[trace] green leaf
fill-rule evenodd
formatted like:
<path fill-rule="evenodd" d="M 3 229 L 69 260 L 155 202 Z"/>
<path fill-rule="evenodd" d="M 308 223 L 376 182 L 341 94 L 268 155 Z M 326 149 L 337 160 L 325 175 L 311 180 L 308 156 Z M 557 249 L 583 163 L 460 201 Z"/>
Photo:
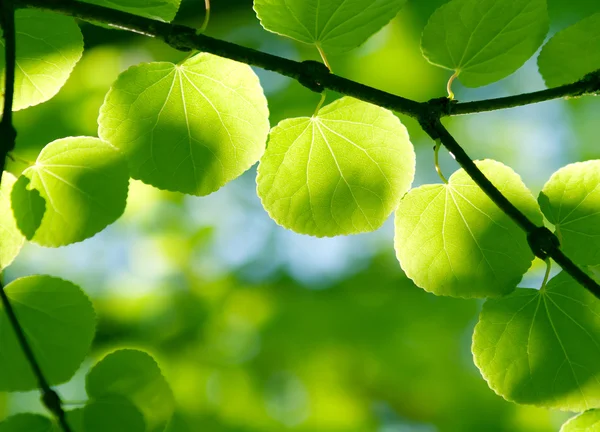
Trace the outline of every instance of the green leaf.
<path fill-rule="evenodd" d="M 405 196 L 397 210 L 395 224 L 395 246 L 398 259 L 407 276 L 418 286 L 437 295 L 445 295 L 457 297 L 483 297 L 504 295 L 514 290 L 534 258 L 527 242 L 525 233 L 490 200 L 462 168 L 451 176 L 447 185 L 426 185 L 412 190 Z M 506 166 L 496 161 L 486 160 L 476 162 L 477 166 L 504 195 L 536 224 L 541 225 L 542 217 L 534 198 L 516 173 Z"/>
<path fill-rule="evenodd" d="M 600 16 L 599 12 L 559 32 L 550 39 L 543 48 L 538 58 L 538 67 L 548 87 L 553 87 L 571 83 L 583 78 L 586 74 L 600 69 Z"/>
<path fill-rule="evenodd" d="M 315 116 L 284 120 L 271 131 L 268 148 L 259 165 L 257 178 L 258 194 L 265 209 L 277 223 L 296 232 L 320 237 L 350 234 L 371 231 L 379 228 L 397 206 L 402 197 L 410 187 L 415 173 L 415 154 L 406 129 L 392 112 L 387 110 L 346 96 L 323 108 Z"/>
<path fill-rule="evenodd" d="M 50 276 L 31 276 L 18 279 L 6 286 L 5 290 L 21 326 L 25 333 L 43 373 L 50 385 L 55 385 L 68 381 L 76 371 L 88 352 L 95 332 L 95 313 L 90 301 L 79 287 L 70 282 Z M 17 340 L 4 308 L 0 308 L 0 391 L 24 391 L 37 388 L 38 384 Z"/>
<path fill-rule="evenodd" d="M 208 195 L 240 175 L 258 161 L 264 150 L 269 128 L 266 100 L 257 77 L 249 66 L 202 52 L 179 65 L 164 62 L 141 64 L 122 73 L 109 92 L 101 109 L 99 120 L 99 136 L 122 150 L 128 157 L 132 177 L 159 188 L 197 195 Z"/>
<path fill-rule="evenodd" d="M 571 164 L 555 172 L 539 194 L 538 201 L 542 211 L 550 223 L 554 225 L 563 250 L 572 260 L 581 265 L 593 265 L 600 264 L 600 159 Z"/>
<path fill-rule="evenodd" d="M 9 417 L 0 423 L 0 432 L 56 432 L 55 427 L 49 418 L 37 414 L 27 413 L 17 414 Z"/>
<path fill-rule="evenodd" d="M 11 192 L 12 212 L 16 218 L 16 225 L 23 235 L 29 240 L 31 240 L 40 226 L 46 209 L 46 204 L 44 199 L 38 191 L 30 187 L 31 182 L 30 179 L 24 176 L 20 176 L 14 185 Z"/>
<path fill-rule="evenodd" d="M 66 82 L 75 65 L 81 57 L 83 52 L 83 38 L 79 28 L 74 19 L 61 15 L 30 9 L 18 9 L 15 14 L 17 54 L 16 63 L 14 104 L 12 110 L 18 110 L 42 103 L 52 98 Z M 0 45 L 3 49 L 0 53 L 0 88 L 4 89 L 5 62 L 4 45 L 4 40 L 0 38 Z M 3 102 L 3 91 L 0 95 L 0 113 Z"/>
<path fill-rule="evenodd" d="M 452 0 L 435 11 L 430 18 L 424 30 L 421 43 L 422 51 L 427 60 L 433 64 L 455 71 L 464 85 L 468 87 L 476 87 L 486 85 L 499 80 L 511 74 L 523 65 L 541 46 L 548 31 L 549 23 L 546 0 Z"/>
<path fill-rule="evenodd" d="M 79 0 L 85 2 L 123 11 L 134 14 L 161 21 L 168 22 L 172 21 L 175 17 L 179 8 L 181 0 Z"/>
<path fill-rule="evenodd" d="M 572 418 L 561 427 L 560 432 L 600 432 L 600 410 L 591 410 L 586 412 Z"/>
<path fill-rule="evenodd" d="M 355 48 L 359 46 L 393 19 L 407 0 L 254 0 L 254 8 L 263 27 L 267 30 L 309 44 L 314 44 L 328 53 L 339 54 Z"/>
<path fill-rule="evenodd" d="M 11 192 L 16 180 L 13 175 L 5 171 L 2 175 L 2 179 L 0 187 L 0 272 L 9 265 L 19 253 L 24 242 L 24 238 L 17 226 L 11 207 Z"/>
<path fill-rule="evenodd" d="M 66 419 L 68 424 L 71 429 L 71 432 L 88 432 L 84 428 L 83 422 L 83 418 L 84 408 L 77 408 L 77 409 L 66 411 Z M 58 425 L 55 432 L 65 432 Z"/>
<path fill-rule="evenodd" d="M 139 411 L 143 413 L 149 432 L 163 430 L 173 413 L 174 407 L 174 398 L 171 390 L 154 359 L 148 354 L 141 351 L 127 349 L 113 352 L 100 361 L 89 373 L 86 380 L 86 391 L 91 398 L 99 400 L 107 396 L 120 395 L 132 401 Z"/>
<path fill-rule="evenodd" d="M 138 409 L 130 400 L 123 396 L 119 395 L 109 395 L 96 400 L 88 402 L 84 408 L 83 419 L 84 428 L 85 432 L 146 432 L 146 426 L 143 414 Z"/>
<path fill-rule="evenodd" d="M 600 405 L 600 363 L 597 359 L 600 355 L 600 301 L 565 273 L 561 272 L 549 282 L 544 290 L 518 289 L 506 298 L 486 300 L 474 333 L 472 348 L 475 362 L 491 388 L 509 401 L 574 411 L 581 411 Z"/>
<path fill-rule="evenodd" d="M 122 155 L 107 143 L 96 138 L 86 137 L 69 137 L 52 142 L 43 149 L 34 165 L 24 171 L 22 175 L 30 180 L 29 185 L 23 184 L 13 192 L 13 210 L 19 227 L 23 227 L 24 234 L 33 241 L 44 246 L 56 247 L 78 242 L 93 236 L 118 219 L 125 209 L 129 179 L 127 165 Z M 45 212 L 43 212 L 38 197 L 30 192 L 33 187 L 45 201 Z M 28 208 L 27 204 L 34 204 L 33 210 Z"/>

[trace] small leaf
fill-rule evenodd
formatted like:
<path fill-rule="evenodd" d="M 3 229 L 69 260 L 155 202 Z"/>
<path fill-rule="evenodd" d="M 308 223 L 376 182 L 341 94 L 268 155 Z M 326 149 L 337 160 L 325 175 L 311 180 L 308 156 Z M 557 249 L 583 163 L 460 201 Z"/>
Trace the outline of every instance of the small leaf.
<path fill-rule="evenodd" d="M 553 87 L 571 83 L 583 78 L 586 74 L 600 69 L 600 13 L 597 13 L 555 34 L 544 46 L 538 58 L 538 67 L 548 87 Z"/>
<path fill-rule="evenodd" d="M 0 272 L 11 264 L 20 251 L 25 239 L 17 226 L 11 207 L 11 192 L 16 180 L 13 175 L 5 171 L 2 175 L 2 180 L 0 186 Z"/>
<path fill-rule="evenodd" d="M 580 414 L 572 418 L 561 427 L 560 432 L 600 432 L 600 410 L 595 409 Z"/>
<path fill-rule="evenodd" d="M 161 21 L 168 22 L 172 21 L 175 17 L 179 8 L 181 0 L 79 0 L 85 2 L 123 11 L 134 14 Z"/>
<path fill-rule="evenodd" d="M 116 351 L 108 355 L 91 369 L 86 379 L 86 389 L 89 396 L 94 399 L 99 400 L 108 396 L 120 395 L 131 400 L 137 409 L 143 413 L 149 432 L 163 430 L 173 413 L 174 407 L 174 398 L 171 390 L 154 359 L 147 353 L 140 351 L 127 349 Z"/>
<path fill-rule="evenodd" d="M 83 38 L 79 28 L 74 19 L 65 16 L 33 9 L 18 9 L 15 13 L 16 39 L 17 56 L 16 61 L 15 89 L 13 110 L 18 110 L 42 103 L 52 98 L 66 82 L 74 67 L 81 57 L 83 52 Z M 0 45 L 2 49 L 0 53 L 0 88 L 4 89 L 5 62 L 4 47 L 4 40 L 0 38 Z M 3 91 L 0 95 L 0 113 L 3 105 Z"/>
<path fill-rule="evenodd" d="M 406 129 L 392 112 L 387 110 L 346 96 L 323 108 L 315 116 L 284 120 L 271 131 L 268 148 L 259 165 L 257 181 L 259 197 L 270 216 L 279 224 L 296 232 L 320 237 L 351 234 L 372 231 L 380 227 L 397 206 L 402 197 L 410 187 L 415 173 L 415 154 Z"/>
<path fill-rule="evenodd" d="M 550 223 L 554 225 L 563 250 L 572 260 L 581 265 L 595 265 L 600 264 L 600 159 L 571 164 L 554 173 L 541 192 L 538 199 L 542 211 Z"/>
<path fill-rule="evenodd" d="M 547 283 L 546 290 L 518 289 L 507 297 L 487 300 L 483 307 L 473 338 L 473 351 L 475 362 L 491 388 L 509 401 L 573 411 L 582 411 L 600 405 L 600 364 L 597 360 L 600 355 L 600 301 L 562 271 Z"/>
<path fill-rule="evenodd" d="M 108 395 L 87 403 L 84 409 L 83 416 L 84 432 L 146 432 L 146 426 L 143 414 L 138 409 L 130 400 L 123 396 L 119 395 Z"/>
<path fill-rule="evenodd" d="M 93 236 L 118 219 L 125 209 L 129 179 L 127 165 L 122 155 L 110 145 L 96 138 L 86 137 L 71 137 L 54 141 L 43 149 L 34 165 L 24 171 L 22 175 L 31 180 L 28 186 L 24 180 L 13 192 L 13 209 L 18 225 L 31 240 L 43 246 L 57 247 L 81 241 Z M 41 203 L 32 188 L 36 190 L 45 202 L 45 212 L 41 212 Z M 36 230 L 40 216 L 41 222 Z M 33 205 L 32 211 L 27 205 Z"/>
<path fill-rule="evenodd" d="M 301 42 L 317 45 L 328 53 L 338 54 L 346 52 L 359 46 L 393 19 L 407 0 L 254 0 L 254 8 L 261 23 L 266 30 L 292 38 Z"/>
<path fill-rule="evenodd" d="M 31 276 L 18 279 L 6 286 L 5 290 L 21 326 L 25 333 L 43 373 L 50 385 L 56 385 L 68 381 L 76 371 L 88 352 L 95 332 L 95 313 L 90 301 L 79 287 L 70 282 L 50 276 Z M 27 361 L 17 340 L 4 308 L 0 308 L 0 391 L 24 391 L 38 388 L 38 383 Z"/>
<path fill-rule="evenodd" d="M 548 31 L 549 23 L 546 0 L 452 0 L 436 10 L 430 18 L 424 30 L 421 43 L 422 51 L 427 60 L 433 64 L 455 71 L 464 85 L 468 87 L 476 87 L 486 85 L 499 80 L 511 74 L 523 65 L 541 46 Z"/>
<path fill-rule="evenodd" d="M 187 60 L 181 65 L 163 62 L 135 66 L 122 73 L 107 95 L 99 116 L 99 136 L 122 150 L 128 157 L 132 177 L 159 188 L 196 195 L 208 195 L 250 168 L 263 154 L 269 128 L 267 104 L 257 77 L 249 66 L 208 54 L 202 53 Z"/>
<path fill-rule="evenodd" d="M 0 423 L 0 432 L 56 432 L 55 427 L 49 418 L 37 414 L 29 413 L 25 413 L 21 414 L 17 414 L 9 417 Z"/>
<path fill-rule="evenodd" d="M 462 169 L 451 176 L 447 185 L 426 185 L 412 190 L 405 196 L 397 210 L 395 224 L 395 246 L 398 259 L 407 276 L 418 286 L 437 295 L 445 295 L 457 297 L 483 297 L 504 295 L 514 290 L 534 258 L 528 245 L 525 233 L 489 199 Z M 518 175 L 508 167 L 492 160 L 476 161 L 478 167 L 506 197 L 539 226 L 542 222 L 542 217 L 535 200 Z"/>
<path fill-rule="evenodd" d="M 16 224 L 23 235 L 29 240 L 31 240 L 40 226 L 45 212 L 46 206 L 45 200 L 37 190 L 31 188 L 31 183 L 30 179 L 21 175 L 14 185 L 11 194 L 12 206 L 12 210 L 16 219 Z"/>

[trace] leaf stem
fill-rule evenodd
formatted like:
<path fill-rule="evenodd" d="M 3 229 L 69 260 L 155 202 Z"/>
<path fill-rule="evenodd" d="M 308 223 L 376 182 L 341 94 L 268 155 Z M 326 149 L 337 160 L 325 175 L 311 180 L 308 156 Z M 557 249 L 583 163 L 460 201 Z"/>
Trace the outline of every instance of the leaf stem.
<path fill-rule="evenodd" d="M 434 153 L 434 162 L 436 171 L 438 175 L 443 182 L 444 184 L 448 184 L 448 181 L 445 176 L 444 176 L 439 164 L 439 150 L 441 146 L 441 142 L 439 139 L 435 140 Z"/>
<path fill-rule="evenodd" d="M 453 100 L 455 99 L 455 95 L 453 91 L 452 90 L 452 85 L 454 81 L 458 76 L 459 71 L 455 71 L 451 77 L 449 79 L 446 87 L 448 95 L 448 99 Z"/>
<path fill-rule="evenodd" d="M 205 14 L 204 19 L 202 25 L 199 30 L 199 33 L 203 33 L 205 32 L 209 22 L 211 9 L 210 0 L 205 0 Z"/>
<path fill-rule="evenodd" d="M 546 269 L 543 281 L 542 282 L 540 289 L 541 292 L 544 292 L 548 281 L 549 279 L 551 268 L 551 261 L 548 257 L 545 261 L 546 263 Z"/>
<path fill-rule="evenodd" d="M 319 43 L 317 42 L 315 45 L 320 55 L 323 62 L 330 72 L 332 72 L 332 69 L 330 64 L 327 58 L 325 53 Z"/>
<path fill-rule="evenodd" d="M 320 100 L 313 114 L 313 117 L 316 116 L 323 105 L 326 99 L 326 92 L 322 92 Z"/>

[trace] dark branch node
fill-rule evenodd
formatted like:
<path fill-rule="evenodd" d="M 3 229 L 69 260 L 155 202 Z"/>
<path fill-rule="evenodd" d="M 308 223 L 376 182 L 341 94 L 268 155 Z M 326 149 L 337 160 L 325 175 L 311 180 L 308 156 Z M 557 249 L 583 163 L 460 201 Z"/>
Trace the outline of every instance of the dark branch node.
<path fill-rule="evenodd" d="M 326 65 L 320 62 L 311 60 L 301 62 L 302 68 L 302 72 L 299 77 L 298 81 L 305 87 L 316 93 L 322 93 L 326 89 L 323 84 L 324 80 L 330 73 L 330 72 Z"/>
<path fill-rule="evenodd" d="M 173 25 L 168 27 L 168 32 L 164 36 L 164 40 L 168 45 L 177 50 L 185 52 L 189 52 L 193 50 L 190 46 L 190 41 L 193 40 L 196 35 L 195 31 L 189 27 L 177 25 Z"/>
<path fill-rule="evenodd" d="M 45 407 L 57 417 L 65 414 L 63 412 L 61 399 L 55 391 L 51 389 L 48 389 L 43 392 L 41 399 Z"/>
<path fill-rule="evenodd" d="M 560 246 L 560 242 L 557 236 L 545 227 L 538 227 L 528 233 L 527 238 L 528 243 L 533 253 L 539 258 L 544 260 L 553 255 L 553 252 L 557 250 Z"/>

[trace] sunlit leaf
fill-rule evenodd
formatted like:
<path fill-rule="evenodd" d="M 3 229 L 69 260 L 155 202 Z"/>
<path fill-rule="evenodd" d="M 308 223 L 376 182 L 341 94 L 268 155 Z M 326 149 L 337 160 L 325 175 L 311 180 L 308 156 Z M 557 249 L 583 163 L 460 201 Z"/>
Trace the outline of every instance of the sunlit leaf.
<path fill-rule="evenodd" d="M 397 117 L 388 110 L 347 97 L 338 100 L 321 109 L 316 116 L 284 120 L 271 131 L 268 148 L 258 168 L 258 194 L 266 210 L 277 223 L 296 232 L 322 237 L 373 231 L 381 226 L 395 208 L 412 183 L 415 169 L 415 155 L 406 130 Z"/>
<path fill-rule="evenodd" d="M 181 0 L 79 0 L 85 2 L 123 11 L 153 19 L 169 22 L 174 19 L 179 8 Z"/>
<path fill-rule="evenodd" d="M 560 432 L 600 432 L 600 410 L 591 410 L 574 417 L 564 424 L 560 430 Z"/>
<path fill-rule="evenodd" d="M 71 137 L 54 141 L 43 149 L 34 165 L 24 171 L 22 175 L 31 180 L 28 185 L 23 184 L 13 192 L 13 210 L 19 226 L 26 228 L 22 231 L 35 242 L 45 246 L 57 247 L 84 240 L 94 235 L 119 218 L 123 212 L 125 207 L 129 180 L 127 165 L 122 155 L 110 145 L 96 138 L 84 137 Z M 31 189 L 35 189 L 45 202 L 45 212 L 39 202 L 39 197 L 33 196 Z M 33 211 L 27 204 L 34 202 Z"/>
<path fill-rule="evenodd" d="M 44 375 L 51 386 L 68 381 L 76 371 L 88 352 L 95 332 L 95 312 L 89 300 L 79 287 L 70 282 L 50 276 L 32 276 L 17 279 L 4 288 Z M 4 308 L 0 306 L 0 391 L 19 391 L 30 390 L 38 387 L 38 383 L 22 351 Z"/>
<path fill-rule="evenodd" d="M 108 395 L 87 403 L 84 409 L 83 416 L 84 432 L 146 432 L 146 426 L 143 414 L 138 409 L 130 400 L 123 396 L 119 395 Z"/>
<path fill-rule="evenodd" d="M 550 87 L 571 83 L 583 78 L 586 74 L 600 69 L 600 51 L 599 47 L 600 33 L 600 13 L 597 13 L 559 32 L 551 38 L 543 48 L 538 59 L 539 69 L 546 83 Z"/>
<path fill-rule="evenodd" d="M 201 52 L 180 65 L 162 62 L 137 65 L 122 73 L 106 97 L 99 119 L 99 136 L 122 150 L 128 157 L 132 176 L 158 188 L 198 195 L 207 195 L 240 175 L 258 161 L 264 151 L 269 128 L 266 100 L 256 76 L 249 66 Z"/>
<path fill-rule="evenodd" d="M 315 44 L 328 53 L 342 53 L 357 47 L 388 23 L 398 12 L 407 0 L 254 0 L 254 8 L 264 28 L 270 31 L 310 44 Z"/>
<path fill-rule="evenodd" d="M 0 187 L 0 271 L 10 265 L 21 249 L 24 242 L 24 238 L 16 224 L 11 207 L 11 192 L 16 180 L 14 176 L 7 172 L 2 173 L 2 179 Z"/>
<path fill-rule="evenodd" d="M 549 27 L 546 0 L 452 0 L 436 10 L 430 18 L 423 33 L 421 45 L 424 56 L 433 64 L 456 71 L 461 82 L 467 87 L 477 87 L 497 81 L 511 74 L 524 64 L 537 50 L 543 42 Z"/>
<path fill-rule="evenodd" d="M 37 414 L 29 413 L 22 413 L 24 414 L 19 414 L 9 417 L 0 423 L 0 432 L 56 432 L 55 427 L 49 418 Z"/>
<path fill-rule="evenodd" d="M 140 351 L 127 349 L 116 351 L 108 355 L 91 369 L 86 380 L 86 389 L 89 396 L 94 399 L 99 400 L 107 396 L 118 395 L 128 398 L 143 415 L 149 431 L 163 430 L 174 410 L 174 398 L 171 390 L 154 359 L 147 353 Z"/>
<path fill-rule="evenodd" d="M 600 301 L 563 272 L 550 280 L 544 290 L 518 289 L 507 297 L 488 300 L 484 305 L 473 338 L 473 350 L 475 362 L 491 388 L 510 401 L 575 411 L 581 411 L 600 405 L 600 363 L 596 360 L 600 355 Z"/>
<path fill-rule="evenodd" d="M 515 288 L 531 264 L 534 257 L 528 245 L 524 232 L 503 212 L 494 204 L 462 169 L 451 176 L 447 185 L 425 185 L 410 191 L 401 202 L 396 214 L 395 227 L 395 245 L 397 256 L 404 271 L 418 286 L 434 294 L 462 297 L 476 297 L 497 296 L 509 293 Z M 541 225 L 542 217 L 535 200 L 518 175 L 508 167 L 498 162 L 487 160 L 477 162 L 478 167 L 506 197 L 537 224 Z"/>
<path fill-rule="evenodd" d="M 538 199 L 542 211 L 546 217 L 554 226 L 562 247 L 566 254 L 578 264 L 583 265 L 593 265 L 600 264 L 600 159 L 567 165 L 554 173 L 541 192 Z"/>
<path fill-rule="evenodd" d="M 17 51 L 14 101 L 13 110 L 18 110 L 47 101 L 53 97 L 66 82 L 71 72 L 83 53 L 83 39 L 79 28 L 73 18 L 33 9 L 18 9 L 15 14 Z M 4 40 L 0 38 L 0 45 L 2 49 L 0 53 L 0 88 L 4 89 L 5 60 L 4 49 Z M 2 109 L 3 91 L 0 95 L 0 112 Z"/>
<path fill-rule="evenodd" d="M 16 219 L 16 224 L 21 233 L 29 240 L 31 240 L 40 226 L 46 209 L 46 204 L 39 191 L 30 187 L 31 182 L 30 179 L 24 176 L 20 176 L 14 184 L 11 194 L 12 208 L 11 212 Z"/>

